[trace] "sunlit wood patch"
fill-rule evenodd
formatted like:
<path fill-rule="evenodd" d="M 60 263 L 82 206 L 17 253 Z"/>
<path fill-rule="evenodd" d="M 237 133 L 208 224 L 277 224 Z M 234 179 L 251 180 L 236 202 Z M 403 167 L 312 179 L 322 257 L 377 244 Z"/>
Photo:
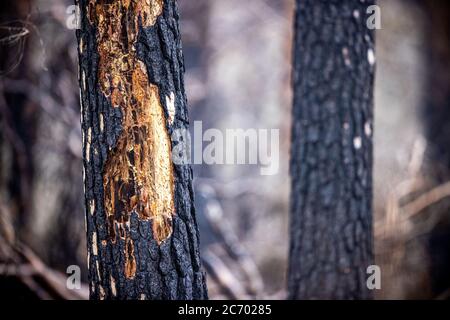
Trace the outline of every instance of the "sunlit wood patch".
<path fill-rule="evenodd" d="M 132 278 L 135 276 L 136 270 L 136 261 L 134 253 L 134 245 L 133 241 L 129 238 L 126 240 L 125 247 L 125 276 L 128 278 Z"/>

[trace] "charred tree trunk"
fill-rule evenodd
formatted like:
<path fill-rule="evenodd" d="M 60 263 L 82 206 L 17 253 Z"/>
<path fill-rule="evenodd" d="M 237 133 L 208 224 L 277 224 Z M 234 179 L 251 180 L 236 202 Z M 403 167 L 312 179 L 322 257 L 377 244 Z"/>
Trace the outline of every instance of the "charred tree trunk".
<path fill-rule="evenodd" d="M 292 139 L 290 173 L 292 178 L 291 211 L 291 232 L 289 278 L 289 296 L 293 299 L 367 299 L 372 296 L 366 286 L 366 268 L 372 264 L 372 150 L 374 55 L 374 33 L 366 27 L 366 8 L 373 1 L 333 1 L 297 0 L 296 14 L 293 81 L 294 91 Z"/>
<path fill-rule="evenodd" d="M 124 1 L 107 1 L 79 0 L 81 15 L 81 28 L 78 32 L 82 115 L 83 147 L 90 289 L 92 299 L 207 299 L 204 273 L 200 265 L 198 231 L 193 203 L 192 173 L 190 165 L 173 165 L 171 152 L 177 143 L 170 138 L 173 131 L 188 127 L 187 106 L 183 80 L 184 67 L 178 23 L 176 0 Z"/>

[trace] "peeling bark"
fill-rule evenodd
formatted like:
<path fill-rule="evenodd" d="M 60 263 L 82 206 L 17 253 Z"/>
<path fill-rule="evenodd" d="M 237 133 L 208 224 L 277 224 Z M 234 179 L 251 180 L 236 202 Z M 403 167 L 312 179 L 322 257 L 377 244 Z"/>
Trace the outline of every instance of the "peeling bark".
<path fill-rule="evenodd" d="M 295 34 L 293 81 L 294 93 L 292 138 L 290 172 L 292 177 L 291 210 L 291 233 L 288 295 L 293 299 L 369 299 L 371 295 L 366 286 L 366 268 L 372 264 L 372 162 L 373 86 L 375 61 L 374 48 L 374 33 L 366 27 L 366 8 L 374 1 L 341 1 L 297 0 Z"/>
<path fill-rule="evenodd" d="M 172 165 L 171 151 L 176 144 L 170 138 L 172 131 L 188 127 L 187 106 L 183 80 L 184 67 L 178 23 L 178 14 L 175 0 L 160 0 L 140 1 L 132 0 L 108 1 L 78 0 L 81 16 L 81 28 L 78 32 L 80 72 L 85 190 L 90 295 L 92 299 L 207 299 L 205 277 L 200 265 L 198 231 L 193 203 L 192 171 L 189 165 Z"/>

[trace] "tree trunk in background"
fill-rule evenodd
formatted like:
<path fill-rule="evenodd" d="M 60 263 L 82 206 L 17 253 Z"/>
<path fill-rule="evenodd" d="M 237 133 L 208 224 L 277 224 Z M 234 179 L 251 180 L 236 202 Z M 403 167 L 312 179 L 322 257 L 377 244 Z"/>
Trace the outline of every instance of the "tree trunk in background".
<path fill-rule="evenodd" d="M 207 299 L 205 278 L 200 266 L 198 232 L 193 203 L 192 172 L 190 165 L 172 165 L 171 151 L 175 144 L 170 137 L 174 130 L 186 128 L 188 124 L 186 99 L 183 80 L 184 67 L 178 23 L 178 14 L 175 0 L 127 1 L 106 1 L 80 0 L 81 28 L 78 32 L 82 110 L 83 147 L 90 289 L 91 299 Z"/>
<path fill-rule="evenodd" d="M 366 9 L 373 1 L 360 2 L 347 0 L 341 1 L 297 0 L 295 34 L 293 87 L 294 93 L 292 138 L 290 173 L 292 177 L 290 259 L 288 280 L 289 297 L 293 299 L 367 299 L 372 297 L 366 286 L 366 268 L 373 263 L 372 244 L 372 150 L 374 57 L 374 32 L 366 27 Z"/>
<path fill-rule="evenodd" d="M 445 1 L 428 0 L 421 3 L 427 17 L 426 43 L 427 45 L 427 83 L 425 102 L 423 110 L 425 122 L 425 129 L 429 152 L 433 164 L 428 169 L 435 179 L 440 182 L 447 182 L 450 178 L 450 152 L 448 147 L 450 143 L 450 7 L 449 3 Z"/>
<path fill-rule="evenodd" d="M 427 0 L 418 3 L 422 5 L 427 18 L 426 42 L 427 56 L 427 61 L 425 97 L 422 111 L 427 142 L 427 155 L 429 159 L 426 163 L 425 172 L 432 179 L 434 184 L 439 185 L 446 183 L 450 180 L 450 51 L 450 4 L 446 1 Z M 433 211 L 435 226 L 429 235 L 428 246 L 429 270 L 431 286 L 434 295 L 438 296 L 449 292 L 450 282 L 449 270 L 450 266 L 450 213 L 449 209 L 450 203 L 448 199 L 440 199 L 439 206 L 435 206 Z"/>

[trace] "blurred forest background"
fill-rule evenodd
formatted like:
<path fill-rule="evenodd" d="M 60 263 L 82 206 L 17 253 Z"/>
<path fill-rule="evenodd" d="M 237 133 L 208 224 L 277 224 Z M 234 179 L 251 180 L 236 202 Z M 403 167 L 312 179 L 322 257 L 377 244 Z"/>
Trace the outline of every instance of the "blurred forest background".
<path fill-rule="evenodd" d="M 196 204 L 201 239 L 203 264 L 207 272 L 210 297 L 230 299 L 261 298 L 284 299 L 288 253 L 289 145 L 291 98 L 291 47 L 294 0 L 179 0 L 186 70 L 185 78 L 191 122 L 203 120 L 203 128 L 280 128 L 280 172 L 275 176 L 261 176 L 257 166 L 218 166 L 194 165 Z M 11 298 L 41 298 L 84 299 L 88 297 L 86 286 L 79 290 L 66 290 L 66 270 L 69 265 L 80 265 L 83 283 L 87 282 L 82 176 L 82 165 L 77 54 L 75 32 L 67 27 L 71 0 L 16 0 L 1 2 L 0 9 L 0 296 Z M 381 299 L 450 298 L 450 79 L 449 2 L 437 0 L 380 0 L 382 27 L 377 33 L 377 78 L 375 88 L 375 133 L 374 206 L 376 262 L 382 269 L 382 288 L 375 296 Z"/>

